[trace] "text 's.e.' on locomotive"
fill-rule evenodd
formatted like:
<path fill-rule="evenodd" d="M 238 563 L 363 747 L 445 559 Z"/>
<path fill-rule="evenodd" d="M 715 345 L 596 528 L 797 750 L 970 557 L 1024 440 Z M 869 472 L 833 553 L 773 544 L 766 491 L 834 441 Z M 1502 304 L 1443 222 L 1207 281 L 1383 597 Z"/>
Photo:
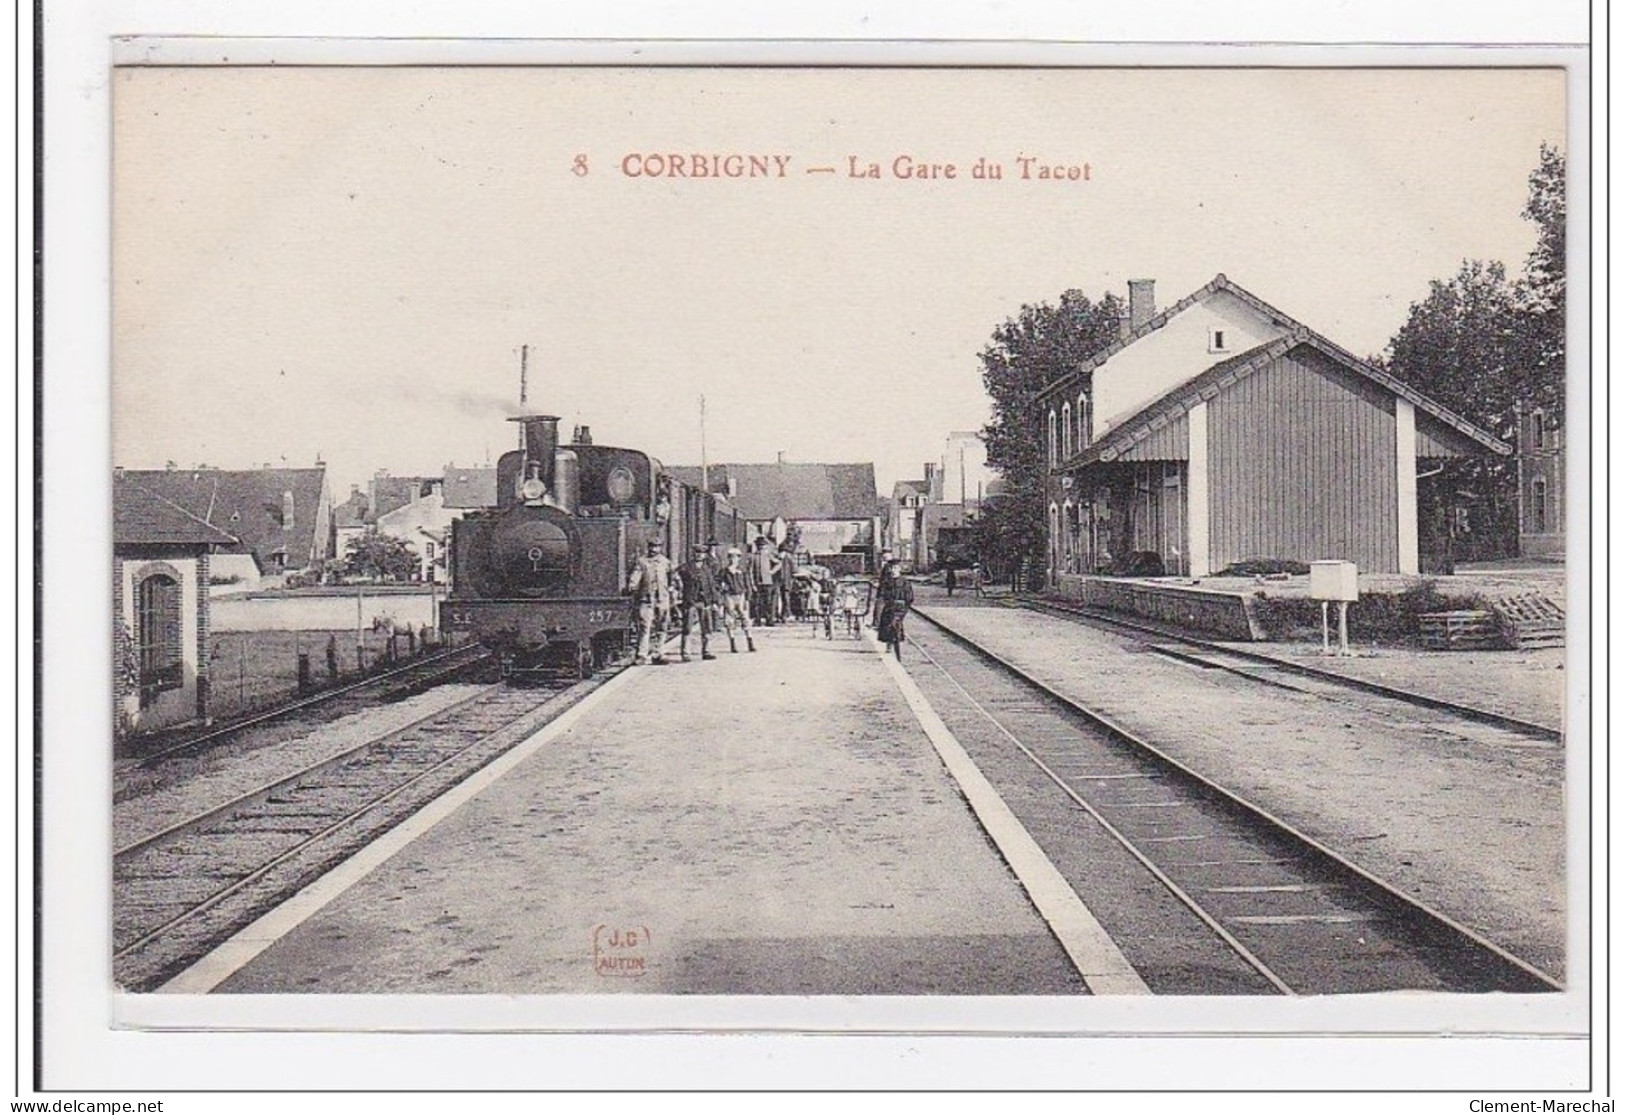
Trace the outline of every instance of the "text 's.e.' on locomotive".
<path fill-rule="evenodd" d="M 522 447 L 498 458 L 498 506 L 454 521 L 449 556 L 450 591 L 441 611 L 442 629 L 468 634 L 500 655 L 505 677 L 572 669 L 584 675 L 627 652 L 629 631 L 628 574 L 650 538 L 660 538 L 675 563 L 681 563 L 692 543 L 714 541 L 721 547 L 743 544 L 745 523 L 724 499 L 674 480 L 654 458 L 638 450 L 595 445 L 583 426 L 570 445 L 559 445 L 557 416 L 531 415 L 513 419 L 523 428 Z"/>

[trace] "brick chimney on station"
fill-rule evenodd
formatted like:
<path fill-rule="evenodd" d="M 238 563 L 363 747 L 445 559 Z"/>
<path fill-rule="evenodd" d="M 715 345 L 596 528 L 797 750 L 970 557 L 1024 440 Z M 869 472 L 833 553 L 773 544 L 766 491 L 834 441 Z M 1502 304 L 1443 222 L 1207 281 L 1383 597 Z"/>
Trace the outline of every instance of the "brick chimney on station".
<path fill-rule="evenodd" d="M 1129 325 L 1130 331 L 1138 330 L 1155 316 L 1154 280 L 1148 279 L 1129 280 Z"/>

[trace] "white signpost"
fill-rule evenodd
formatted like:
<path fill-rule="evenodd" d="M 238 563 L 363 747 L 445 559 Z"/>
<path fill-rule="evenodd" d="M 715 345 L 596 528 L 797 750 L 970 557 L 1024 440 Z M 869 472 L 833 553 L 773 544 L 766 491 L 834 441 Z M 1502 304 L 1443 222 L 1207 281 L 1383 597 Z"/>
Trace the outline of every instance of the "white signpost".
<path fill-rule="evenodd" d="M 1337 560 L 1314 561 L 1310 565 L 1310 596 L 1322 603 L 1323 654 L 1331 655 L 1329 632 L 1329 604 L 1336 601 L 1339 606 L 1339 653 L 1344 656 L 1350 655 L 1347 628 L 1348 605 L 1358 599 L 1357 568 L 1353 562 Z"/>

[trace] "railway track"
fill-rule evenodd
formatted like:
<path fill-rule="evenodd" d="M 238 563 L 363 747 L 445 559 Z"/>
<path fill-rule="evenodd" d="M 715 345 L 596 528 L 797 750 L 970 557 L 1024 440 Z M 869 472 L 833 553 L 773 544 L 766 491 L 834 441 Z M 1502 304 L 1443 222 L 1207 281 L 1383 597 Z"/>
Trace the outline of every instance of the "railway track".
<path fill-rule="evenodd" d="M 114 976 L 119 985 L 131 991 L 151 990 L 232 934 L 527 737 L 614 675 L 608 673 L 566 688 L 524 689 L 494 686 L 385 735 L 280 776 L 127 842 L 114 853 Z"/>
<path fill-rule="evenodd" d="M 1562 742 L 1562 730 L 1496 712 L 1358 678 L 1213 641 L 1091 609 L 1062 605 L 1047 601 L 1025 599 L 1010 605 L 1049 615 L 1059 616 L 1149 637 L 1148 646 L 1153 652 L 1203 668 L 1223 670 L 1262 684 L 1291 689 L 1334 700 L 1341 694 L 1358 692 L 1506 730 L 1543 742 Z"/>
<path fill-rule="evenodd" d="M 476 643 L 435 653 L 348 684 L 324 690 L 296 700 L 154 746 L 132 751 L 130 756 L 138 767 L 149 769 L 173 759 L 192 756 L 230 743 L 251 730 L 296 719 L 301 714 L 333 719 L 351 710 L 355 705 L 425 688 L 474 669 L 490 659 L 490 652 Z"/>
<path fill-rule="evenodd" d="M 1101 864 L 1110 861 L 1152 878 L 1173 929 L 1139 926 L 1137 932 L 1205 939 L 1192 952 L 1217 959 L 1187 966 L 1178 980 L 1153 989 L 1166 993 L 1272 993 L 1280 995 L 1412 991 L 1529 993 L 1562 990 L 1561 981 L 1476 931 L 1367 871 L 1349 858 L 1208 779 L 1136 734 L 1072 700 L 920 610 L 926 630 L 917 629 L 909 642 L 927 663 L 939 694 L 977 734 L 1036 774 L 1034 780 L 1064 795 L 1063 815 L 1043 811 L 1041 830 L 1062 847 L 1078 842 L 1077 814 L 1087 817 L 1110 854 L 1095 850 L 1089 868 L 1071 880 L 1083 893 L 1100 884 Z"/>

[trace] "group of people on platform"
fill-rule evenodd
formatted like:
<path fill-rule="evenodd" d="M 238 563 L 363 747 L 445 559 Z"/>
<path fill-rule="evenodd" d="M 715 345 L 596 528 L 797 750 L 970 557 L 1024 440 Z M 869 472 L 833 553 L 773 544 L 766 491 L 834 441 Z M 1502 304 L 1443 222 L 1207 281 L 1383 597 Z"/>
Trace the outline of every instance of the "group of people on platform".
<path fill-rule="evenodd" d="M 683 661 L 689 661 L 689 637 L 697 633 L 702 660 L 714 660 L 709 643 L 719 624 L 725 630 L 731 652 L 738 652 L 737 632 L 742 635 L 748 652 L 756 651 L 750 632 L 748 604 L 751 582 L 738 547 L 730 547 L 723 563 L 715 557 L 716 541 L 694 544 L 689 561 L 674 567 L 660 539 L 652 538 L 631 572 L 628 586 L 637 609 L 639 638 L 635 664 L 665 661 L 663 647 L 674 616 L 680 624 L 679 654 Z"/>
<path fill-rule="evenodd" d="M 650 539 L 631 571 L 628 587 L 637 611 L 638 641 L 634 664 L 665 663 L 664 646 L 673 622 L 680 624 L 679 658 L 690 662 L 689 638 L 697 634 L 701 661 L 715 659 L 709 640 L 720 629 L 726 634 L 730 651 L 737 654 L 741 637 L 749 653 L 756 650 L 750 628 L 777 625 L 792 619 L 813 618 L 831 638 L 835 615 L 841 615 L 847 635 L 858 636 L 863 610 L 855 585 L 835 582 L 824 569 L 816 576 L 797 577 L 795 558 L 764 536 L 757 539 L 749 558 L 737 547 L 729 547 L 720 560 L 716 540 L 694 544 L 687 562 L 675 566 L 658 538 Z M 872 624 L 900 660 L 904 617 L 913 602 L 913 591 L 898 562 L 886 553 L 873 603 Z"/>

